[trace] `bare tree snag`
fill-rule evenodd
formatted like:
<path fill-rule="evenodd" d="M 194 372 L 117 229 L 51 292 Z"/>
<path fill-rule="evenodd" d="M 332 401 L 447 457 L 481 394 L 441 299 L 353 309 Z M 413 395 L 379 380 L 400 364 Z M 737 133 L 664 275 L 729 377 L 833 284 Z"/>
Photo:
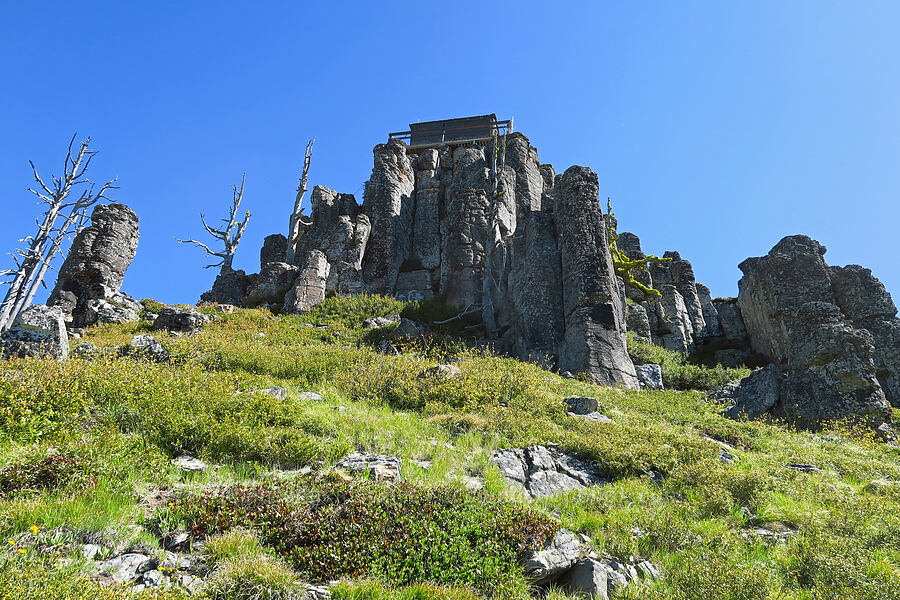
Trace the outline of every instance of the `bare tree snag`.
<path fill-rule="evenodd" d="M 294 203 L 293 211 L 290 216 L 288 242 L 286 256 L 286 263 L 293 264 L 295 259 L 296 247 L 299 240 L 300 230 L 301 224 L 310 225 L 303 220 L 301 204 L 304 197 L 307 191 L 308 175 L 311 160 L 312 150 L 315 138 L 307 141 L 301 177 Z"/>
<path fill-rule="evenodd" d="M 96 151 L 90 149 L 90 136 L 81 143 L 77 152 L 72 152 L 76 134 L 70 140 L 64 162 L 63 175 L 52 177 L 49 184 L 45 183 L 33 163 L 29 161 L 37 188 L 28 188 L 46 208 L 36 234 L 19 240 L 29 246 L 24 249 L 17 249 L 11 255 L 16 263 L 16 269 L 0 270 L 0 276 L 12 277 L 7 282 L 10 286 L 0 307 L 0 332 L 9 329 L 18 314 L 32 302 L 38 288 L 45 284 L 44 279 L 53 259 L 60 253 L 63 242 L 82 228 L 87 217 L 87 209 L 102 200 L 109 200 L 105 193 L 116 188 L 114 179 L 107 182 L 95 193 L 94 183 L 86 176 L 87 170 Z"/>
<path fill-rule="evenodd" d="M 233 196 L 233 204 L 229 216 L 220 220 L 226 225 L 221 228 L 215 228 L 208 225 L 203 214 L 200 214 L 201 223 L 206 231 L 213 237 L 223 243 L 223 249 L 219 251 L 212 250 L 208 245 L 193 239 L 184 240 L 176 238 L 179 243 L 192 243 L 203 249 L 208 255 L 220 258 L 219 262 L 207 265 L 203 268 L 221 267 L 221 272 L 226 273 L 232 270 L 233 257 L 251 216 L 250 211 L 246 211 L 243 221 L 237 221 L 237 216 L 244 191 L 246 175 L 244 172 L 240 188 L 232 184 Z"/>

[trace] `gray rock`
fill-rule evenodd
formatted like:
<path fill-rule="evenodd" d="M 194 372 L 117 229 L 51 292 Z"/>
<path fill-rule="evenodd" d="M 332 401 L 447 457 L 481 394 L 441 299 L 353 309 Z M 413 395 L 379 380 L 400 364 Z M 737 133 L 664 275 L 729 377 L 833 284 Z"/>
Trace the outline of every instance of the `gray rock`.
<path fill-rule="evenodd" d="M 605 600 L 609 599 L 608 590 L 608 567 L 599 560 L 589 557 L 577 561 L 567 570 L 563 573 L 558 582 L 561 588 L 567 592 L 581 598 L 600 600 Z"/>
<path fill-rule="evenodd" d="M 301 257 L 301 266 L 293 288 L 287 293 L 284 299 L 284 313 L 299 314 L 305 312 L 324 300 L 330 268 L 327 257 L 321 250 L 311 250 Z"/>
<path fill-rule="evenodd" d="M 243 300 L 243 305 L 250 308 L 271 304 L 282 306 L 285 302 L 285 296 L 292 288 L 297 278 L 299 269 L 284 262 L 266 262 L 255 281 L 249 285 Z"/>
<path fill-rule="evenodd" d="M 271 387 L 255 390 L 256 393 L 260 393 L 268 395 L 279 400 L 285 400 L 287 397 L 287 391 L 285 388 L 277 386 L 273 386 Z"/>
<path fill-rule="evenodd" d="M 200 302 L 207 303 L 213 303 L 233 305 L 241 306 L 249 285 L 255 281 L 258 276 L 256 275 L 249 276 L 242 270 L 223 269 L 217 276 L 211 289 L 201 295 Z"/>
<path fill-rule="evenodd" d="M 140 578 L 141 574 L 140 568 L 151 559 L 147 555 L 135 553 L 127 553 L 103 562 L 99 566 L 100 572 L 111 577 L 118 584 L 135 582 Z"/>
<path fill-rule="evenodd" d="M 825 247 L 806 236 L 790 236 L 781 240 L 766 256 L 748 259 L 739 265 L 744 274 L 739 283 L 738 303 L 754 349 L 767 357 L 785 372 L 780 388 L 779 401 L 771 413 L 802 427 L 817 427 L 827 421 L 849 419 L 864 423 L 874 429 L 891 423 L 892 411 L 881 386 L 875 364 L 875 339 L 867 329 L 855 327 L 852 316 L 842 313 L 839 302 L 863 322 L 870 315 L 862 298 L 874 295 L 871 311 L 879 313 L 886 311 L 884 296 L 873 283 L 871 277 L 856 269 L 835 271 L 824 262 Z"/>
<path fill-rule="evenodd" d="M 710 291 L 708 287 L 701 283 L 696 283 L 696 289 L 698 298 L 701 306 L 704 323 L 704 327 L 699 331 L 698 336 L 701 339 L 721 337 L 723 333 L 717 309 L 712 299 Z"/>
<path fill-rule="evenodd" d="M 166 362 L 169 358 L 169 352 L 162 346 L 163 345 L 150 334 L 141 334 L 133 337 L 129 345 L 123 349 L 123 354 L 155 362 Z"/>
<path fill-rule="evenodd" d="M 210 317 L 192 308 L 165 307 L 160 311 L 159 315 L 154 322 L 152 329 L 156 331 L 164 330 L 172 332 L 181 332 L 188 333 L 201 328 L 210 321 Z"/>
<path fill-rule="evenodd" d="M 660 365 L 656 364 L 635 365 L 635 370 L 642 387 L 657 390 L 664 390 L 662 370 Z"/>
<path fill-rule="evenodd" d="M 545 547 L 526 556 L 520 563 L 524 574 L 535 586 L 552 580 L 572 566 L 584 554 L 584 549 L 578 539 L 571 533 L 562 528 Z"/>
<path fill-rule="evenodd" d="M 599 407 L 599 403 L 598 399 L 590 397 L 571 397 L 563 400 L 563 401 L 567 406 L 569 412 L 579 415 L 585 415 L 597 411 Z"/>
<path fill-rule="evenodd" d="M 91 217 L 91 225 L 83 229 L 76 235 L 68 254 L 59 271 L 56 284 L 46 303 L 60 308 L 74 327 L 82 327 L 91 324 L 87 306 L 90 300 L 111 298 L 119 292 L 127 269 L 135 256 L 139 237 L 137 215 L 124 204 L 95 205 Z"/>
<path fill-rule="evenodd" d="M 412 235 L 412 223 L 414 211 L 414 173 L 403 141 L 392 140 L 387 143 L 376 146 L 374 150 L 374 164 L 371 176 L 365 187 L 363 209 L 371 224 L 371 235 L 363 260 L 363 271 L 365 281 L 375 293 L 391 294 L 394 290 L 400 267 L 410 255 Z"/>
<path fill-rule="evenodd" d="M 811 473 L 817 473 L 822 470 L 815 466 L 810 464 L 800 463 L 788 463 L 784 465 L 788 468 L 802 472 Z"/>
<path fill-rule="evenodd" d="M 637 389 L 639 385 L 625 342 L 625 324 L 610 252 L 607 243 L 604 218 L 598 200 L 598 184 L 596 174 L 584 167 L 571 167 L 559 179 L 554 189 L 555 213 L 559 237 L 562 269 L 563 303 L 566 336 L 560 352 L 559 369 L 585 372 L 599 384 Z"/>
<path fill-rule="evenodd" d="M 377 344 L 376 349 L 379 353 L 384 354 L 390 356 L 397 356 L 401 354 L 401 353 L 390 341 L 386 340 L 382 340 Z"/>
<path fill-rule="evenodd" d="M 643 305 L 632 303 L 626 303 L 626 325 L 628 331 L 633 331 L 637 338 L 643 341 L 650 342 L 652 338 L 651 337 L 650 323 L 646 309 Z"/>
<path fill-rule="evenodd" d="M 430 271 L 424 269 L 412 270 L 414 271 L 400 272 L 398 275 L 394 295 L 397 299 L 410 302 L 424 300 L 430 300 L 435 296 L 432 287 L 432 277 Z"/>
<path fill-rule="evenodd" d="M 117 294 L 118 298 L 114 298 L 110 300 L 102 299 L 92 299 L 87 302 L 85 308 L 85 325 L 91 325 L 96 324 L 134 322 L 140 319 L 141 308 L 140 304 L 121 294 Z"/>
<path fill-rule="evenodd" d="M 298 393 L 298 398 L 303 400 L 319 402 L 326 400 L 323 396 L 315 392 L 309 391 L 305 391 Z"/>
<path fill-rule="evenodd" d="M 591 422 L 606 424 L 614 424 L 614 421 L 605 415 L 599 412 L 596 411 L 584 414 L 567 413 L 569 416 L 578 417 Z"/>
<path fill-rule="evenodd" d="M 207 469 L 207 465 L 201 460 L 186 454 L 183 454 L 172 460 L 173 466 L 177 467 L 186 472 L 201 472 Z"/>
<path fill-rule="evenodd" d="M 747 337 L 747 331 L 740 310 L 737 298 L 715 298 L 713 303 L 718 315 L 723 337 L 728 341 L 735 342 L 743 342 Z"/>
<path fill-rule="evenodd" d="M 36 356 L 47 356 L 62 361 L 68 357 L 69 345 L 63 311 L 58 307 L 50 307 L 43 305 L 31 305 L 18 314 L 10 329 L 0 334 L 0 356 L 6 358 Z"/>
<path fill-rule="evenodd" d="M 731 382 L 710 392 L 710 397 L 720 402 L 728 404 L 723 413 L 727 417 L 734 419 L 759 417 L 775 406 L 779 399 L 779 389 L 781 376 L 776 366 L 770 364 L 764 368 L 756 370 L 749 376 L 738 382 Z"/>
<path fill-rule="evenodd" d="M 656 288 L 662 294 L 655 306 L 657 321 L 657 327 L 652 327 L 653 339 L 654 343 L 678 352 L 689 352 L 693 347 L 693 326 L 687 307 L 676 285 L 670 284 L 663 284 Z"/>
<path fill-rule="evenodd" d="M 284 262 L 286 259 L 288 242 L 286 237 L 281 234 L 272 234 L 264 238 L 262 247 L 260 251 L 260 270 L 262 271 L 268 263 L 275 262 Z"/>
<path fill-rule="evenodd" d="M 163 573 L 158 570 L 153 570 L 144 573 L 141 579 L 142 584 L 148 588 L 165 587 L 169 585 L 169 578 Z"/>
<path fill-rule="evenodd" d="M 381 481 L 397 481 L 401 478 L 402 460 L 398 457 L 394 456 L 356 453 L 352 453 L 337 464 L 336 467 L 350 472 L 356 474 L 367 473 L 374 479 Z"/>
<path fill-rule="evenodd" d="M 568 490 L 604 483 L 604 479 L 594 464 L 577 455 L 563 451 L 555 446 L 533 446 L 523 449 L 505 449 L 497 451 L 491 459 L 497 465 L 504 477 L 521 486 L 531 497 L 542 497 Z"/>
<path fill-rule="evenodd" d="M 460 375 L 461 372 L 458 366 L 451 364 L 447 364 L 445 365 L 439 365 L 426 369 L 419 374 L 419 378 L 448 379 L 454 378 Z"/>
<path fill-rule="evenodd" d="M 363 323 L 363 328 L 369 329 L 383 327 L 400 321 L 400 314 L 393 314 L 386 317 L 377 317 L 366 319 Z"/>

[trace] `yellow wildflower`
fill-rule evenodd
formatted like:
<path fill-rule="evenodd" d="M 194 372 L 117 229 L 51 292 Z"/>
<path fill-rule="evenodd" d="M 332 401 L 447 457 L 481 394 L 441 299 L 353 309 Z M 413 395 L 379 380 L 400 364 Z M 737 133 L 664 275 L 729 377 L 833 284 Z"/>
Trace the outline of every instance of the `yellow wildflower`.
<path fill-rule="evenodd" d="M 26 554 L 28 550 L 21 548 L 16 551 L 21 554 Z"/>
<path fill-rule="evenodd" d="M 40 530 L 39 526 L 35 525 L 32 525 L 30 528 L 31 533 L 36 535 Z"/>

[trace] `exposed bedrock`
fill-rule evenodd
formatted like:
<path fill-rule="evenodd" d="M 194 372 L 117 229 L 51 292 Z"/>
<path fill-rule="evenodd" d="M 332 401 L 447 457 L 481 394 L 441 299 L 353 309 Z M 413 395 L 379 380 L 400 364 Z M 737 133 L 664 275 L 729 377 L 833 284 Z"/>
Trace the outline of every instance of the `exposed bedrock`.
<path fill-rule="evenodd" d="M 114 203 L 97 205 L 91 214 L 91 224 L 80 231 L 76 236 L 65 260 L 60 268 L 56 284 L 46 304 L 61 308 L 67 321 L 74 327 L 82 327 L 96 323 L 96 310 L 89 310 L 90 301 L 113 299 L 118 295 L 127 269 L 135 256 L 139 239 L 137 214 L 123 204 Z"/>
<path fill-rule="evenodd" d="M 888 398 L 896 402 L 897 342 L 898 323 L 892 301 L 882 285 L 866 270 L 859 267 L 828 267 L 824 259 L 825 247 L 806 235 L 784 237 L 766 256 L 748 259 L 739 265 L 744 274 L 739 283 L 738 304 L 753 348 L 775 364 L 783 373 L 778 402 L 770 412 L 806 427 L 814 427 L 831 420 L 852 419 L 876 428 L 890 422 L 892 416 Z"/>
<path fill-rule="evenodd" d="M 627 388 L 638 388 L 639 384 L 631 361 L 625 347 L 625 321 L 606 235 L 604 218 L 598 200 L 598 177 L 587 167 L 570 167 L 558 180 L 554 188 L 555 211 L 562 269 L 563 310 L 566 332 L 560 351 L 559 370 L 584 371 L 599 383 L 607 385 L 622 385 Z"/>

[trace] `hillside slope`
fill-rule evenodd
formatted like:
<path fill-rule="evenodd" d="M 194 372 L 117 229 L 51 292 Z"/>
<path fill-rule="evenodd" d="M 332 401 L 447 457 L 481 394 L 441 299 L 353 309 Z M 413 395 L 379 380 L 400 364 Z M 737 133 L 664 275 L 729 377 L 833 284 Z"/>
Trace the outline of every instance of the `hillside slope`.
<path fill-rule="evenodd" d="M 223 314 L 194 335 L 158 336 L 171 357 L 161 364 L 118 352 L 136 335 L 149 332 L 148 322 L 93 327 L 84 336 L 95 347 L 61 363 L 37 358 L 0 362 L 0 559 L 0 598 L 131 598 L 132 591 L 98 574 L 97 563 L 127 553 L 157 556 L 156 568 L 172 587 L 144 589 L 146 596 L 229 598 L 298 598 L 309 591 L 298 582 L 331 586 L 333 598 L 521 598 L 540 593 L 566 598 L 564 591 L 531 587 L 519 560 L 562 528 L 584 536 L 596 554 L 629 563 L 650 560 L 661 576 L 636 579 L 615 597 L 651 599 L 900 599 L 900 448 L 875 441 L 863 431 L 797 432 L 776 423 L 728 421 L 699 391 L 621 391 L 559 376 L 529 364 L 493 356 L 438 333 L 408 339 L 392 338 L 396 324 L 367 330 L 364 320 L 398 313 L 426 323 L 453 315 L 433 302 L 408 303 L 366 295 L 330 298 L 302 316 L 275 316 L 263 309 Z M 506 480 L 492 458 L 497 450 L 553 444 L 590 462 L 603 480 L 600 484 L 533 499 Z M 654 347 L 632 345 L 632 353 L 662 362 L 665 379 L 703 388 L 745 375 L 741 370 L 702 369 L 680 355 Z M 332 468 L 353 451 L 401 458 L 401 484 L 356 478 Z M 571 415 L 564 398 L 595 397 L 604 422 Z M 186 454 L 208 463 L 204 471 L 185 471 L 171 461 Z M 374 348 L 389 337 L 402 354 L 384 355 Z M 422 374 L 440 364 L 453 365 L 448 376 Z M 171 533 L 190 534 L 175 545 Z"/>

